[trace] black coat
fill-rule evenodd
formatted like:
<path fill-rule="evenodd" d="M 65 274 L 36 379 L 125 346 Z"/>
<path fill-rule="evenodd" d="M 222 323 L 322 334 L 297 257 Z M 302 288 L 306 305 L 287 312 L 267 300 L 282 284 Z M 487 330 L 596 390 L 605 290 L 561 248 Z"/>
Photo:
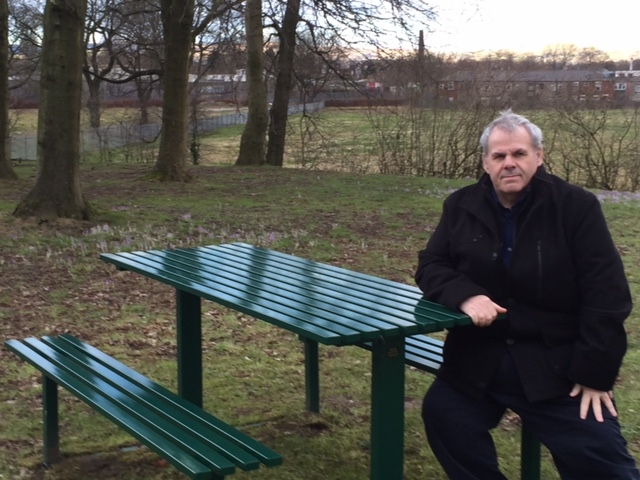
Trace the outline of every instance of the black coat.
<path fill-rule="evenodd" d="M 489 327 L 464 326 L 450 329 L 445 342 L 443 364 L 437 375 L 453 386 L 475 397 L 482 396 L 506 349 L 511 352 L 529 401 L 537 401 L 566 395 L 575 383 L 604 391 L 613 388 L 626 348 L 626 333 L 622 324 L 631 311 L 632 302 L 622 263 L 607 226 L 598 200 L 594 195 L 547 173 L 540 167 L 530 183 L 523 208 L 516 221 L 515 243 L 509 267 L 504 266 L 500 254 L 503 235 L 502 219 L 487 174 L 476 184 L 458 190 L 445 200 L 441 219 L 425 249 L 420 252 L 416 281 L 427 298 L 456 311 L 464 300 L 481 293 L 508 309 L 507 318 L 497 320 Z"/>

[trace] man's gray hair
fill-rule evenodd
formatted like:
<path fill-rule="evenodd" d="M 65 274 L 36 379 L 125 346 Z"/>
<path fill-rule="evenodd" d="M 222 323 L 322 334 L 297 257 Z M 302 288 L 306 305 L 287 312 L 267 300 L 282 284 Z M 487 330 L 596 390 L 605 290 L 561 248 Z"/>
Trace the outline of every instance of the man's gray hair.
<path fill-rule="evenodd" d="M 488 149 L 488 139 L 494 128 L 499 128 L 508 132 L 515 132 L 519 127 L 523 127 L 529 132 L 531 139 L 533 148 L 537 151 L 541 150 L 543 146 L 543 135 L 541 129 L 526 118 L 520 115 L 514 113 L 510 108 L 501 112 L 499 116 L 488 125 L 483 132 L 480 138 L 480 146 L 484 155 Z"/>

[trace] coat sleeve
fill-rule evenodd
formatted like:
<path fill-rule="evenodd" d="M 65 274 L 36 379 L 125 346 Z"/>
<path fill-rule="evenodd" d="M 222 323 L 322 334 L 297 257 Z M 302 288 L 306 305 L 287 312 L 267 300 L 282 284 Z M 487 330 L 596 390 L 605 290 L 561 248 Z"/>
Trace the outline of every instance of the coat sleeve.
<path fill-rule="evenodd" d="M 575 222 L 572 229 L 573 235 L 570 242 L 573 259 L 581 300 L 579 315 L 579 337 L 574 347 L 572 360 L 568 373 L 570 380 L 582 385 L 603 391 L 608 391 L 613 387 L 626 351 L 627 343 L 624 322 L 632 308 L 631 296 L 622 261 L 607 226 L 599 201 L 592 194 L 586 194 L 586 198 L 581 198 L 582 208 L 572 210 L 581 214 L 571 216 Z"/>
<path fill-rule="evenodd" d="M 458 310 L 461 303 L 469 297 L 477 295 L 488 295 L 487 290 L 476 284 L 465 275 L 457 271 L 457 266 L 452 254 L 451 243 L 451 224 L 454 219 L 454 212 L 456 207 L 454 198 L 450 197 L 444 202 L 442 215 L 434 232 L 428 241 L 425 249 L 420 251 L 418 257 L 418 265 L 415 275 L 415 281 L 427 299 L 443 305 L 452 310 Z"/>

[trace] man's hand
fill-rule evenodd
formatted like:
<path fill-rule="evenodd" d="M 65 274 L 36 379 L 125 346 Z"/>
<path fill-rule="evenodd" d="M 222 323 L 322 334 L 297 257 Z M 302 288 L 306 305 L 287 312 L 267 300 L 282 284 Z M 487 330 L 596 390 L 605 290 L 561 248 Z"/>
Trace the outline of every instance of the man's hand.
<path fill-rule="evenodd" d="M 503 307 L 493 302 L 490 298 L 485 295 L 478 295 L 469 298 L 462 302 L 459 308 L 464 313 L 470 316 L 474 325 L 481 327 L 485 327 L 491 325 L 496 318 L 498 314 L 505 313 L 508 311 Z"/>
<path fill-rule="evenodd" d="M 602 406 L 603 404 L 614 417 L 617 417 L 617 412 L 612 401 L 613 397 L 612 391 L 607 392 L 597 390 L 577 384 L 575 384 L 570 394 L 571 397 L 575 397 L 581 393 L 582 393 L 580 408 L 580 419 L 586 419 L 590 406 L 593 410 L 594 416 L 598 422 L 605 422 L 602 413 Z"/>

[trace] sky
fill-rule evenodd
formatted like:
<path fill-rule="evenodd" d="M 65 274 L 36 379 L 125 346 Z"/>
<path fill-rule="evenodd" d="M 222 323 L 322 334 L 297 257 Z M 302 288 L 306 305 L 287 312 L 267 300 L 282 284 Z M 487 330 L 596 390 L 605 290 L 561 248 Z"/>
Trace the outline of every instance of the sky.
<path fill-rule="evenodd" d="M 624 0 L 596 3 L 580 0 L 545 0 L 525 1 L 503 0 L 431 0 L 430 4 L 435 7 L 438 17 L 432 28 L 433 32 L 424 31 L 426 47 L 432 51 L 463 53 L 486 51 L 508 50 L 520 53 L 540 53 L 547 45 L 574 44 L 580 48 L 593 47 L 606 52 L 614 59 L 640 58 L 640 0 Z"/>

